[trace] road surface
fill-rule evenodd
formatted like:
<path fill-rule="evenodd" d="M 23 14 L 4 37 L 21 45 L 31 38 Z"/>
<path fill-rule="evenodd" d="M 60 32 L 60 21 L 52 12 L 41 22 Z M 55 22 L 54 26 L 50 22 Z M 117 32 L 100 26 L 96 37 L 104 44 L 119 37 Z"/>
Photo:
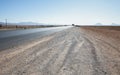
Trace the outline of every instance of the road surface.
<path fill-rule="evenodd" d="M 7 48 L 3 50 L 0 51 L 0 75 L 120 75 L 120 31 L 103 29 L 96 28 L 72 27 L 73 28 L 68 28 L 61 31 L 45 35 L 46 36 L 40 37 L 33 41 L 31 41 L 28 43 L 22 44 L 24 43 L 14 46 L 16 47 Z M 27 37 L 28 39 L 27 35 L 23 35 Z M 38 37 L 39 34 L 37 34 L 37 37 Z M 33 33 L 31 36 L 34 35 Z M 10 46 L 12 44 L 11 42 Z M 17 40 L 20 41 L 22 40 Z"/>
<path fill-rule="evenodd" d="M 70 28 L 70 26 L 66 27 L 58 27 L 46 28 L 42 28 L 28 29 L 13 30 L 3 31 L 5 30 L 1 31 L 0 32 L 0 51 L 3 50 L 14 47 L 18 45 L 29 43 L 32 41 L 34 41 L 36 38 L 36 40 L 40 38 L 49 34 L 50 34 L 61 31 L 65 29 Z"/>

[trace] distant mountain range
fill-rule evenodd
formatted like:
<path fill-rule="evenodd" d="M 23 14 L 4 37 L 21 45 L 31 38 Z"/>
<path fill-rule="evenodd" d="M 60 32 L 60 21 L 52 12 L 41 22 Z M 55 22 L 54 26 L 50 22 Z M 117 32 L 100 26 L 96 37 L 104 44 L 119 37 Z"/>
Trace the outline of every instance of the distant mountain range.
<path fill-rule="evenodd" d="M 110 24 L 110 26 L 120 26 L 120 24 L 112 23 L 112 24 Z M 104 24 L 101 23 L 96 23 L 95 25 L 97 25 L 97 26 L 104 26 Z M 109 24 L 108 25 L 109 25 Z"/>
<path fill-rule="evenodd" d="M 96 23 L 95 25 L 99 26 L 100 25 L 104 25 L 101 23 Z"/>
<path fill-rule="evenodd" d="M 47 24 L 42 23 L 30 22 L 21 22 L 17 23 L 7 23 L 8 26 L 9 25 L 49 25 Z M 6 23 L 2 22 L 0 22 L 0 24 L 5 25 L 6 25 Z"/>
<path fill-rule="evenodd" d="M 21 25 L 46 25 L 44 23 L 40 23 L 32 22 L 20 22 L 16 24 Z"/>
<path fill-rule="evenodd" d="M 7 25 L 51 25 L 49 24 L 42 23 L 32 22 L 20 22 L 18 23 L 7 23 Z M 103 26 L 105 25 L 101 23 L 97 23 L 94 25 L 99 26 Z M 113 26 L 120 26 L 120 24 L 112 23 L 112 24 L 109 25 Z M 6 23 L 2 22 L 0 22 L 1 25 L 6 25 Z"/>
<path fill-rule="evenodd" d="M 120 24 L 113 23 L 110 25 L 120 25 Z"/>

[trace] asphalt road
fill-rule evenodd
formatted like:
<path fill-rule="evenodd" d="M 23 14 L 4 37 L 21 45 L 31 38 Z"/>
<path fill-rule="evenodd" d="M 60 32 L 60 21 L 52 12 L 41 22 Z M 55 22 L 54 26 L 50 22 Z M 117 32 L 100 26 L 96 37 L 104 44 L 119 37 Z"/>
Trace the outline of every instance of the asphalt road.
<path fill-rule="evenodd" d="M 70 28 L 70 26 L 66 27 L 56 27 L 46 28 L 42 28 L 28 29 L 13 30 L 6 30 L 0 31 L 0 51 L 11 48 L 15 47 L 22 44 L 29 43 L 31 41 L 37 40 L 38 39 L 44 36 L 57 32 L 61 31 L 65 29 Z"/>

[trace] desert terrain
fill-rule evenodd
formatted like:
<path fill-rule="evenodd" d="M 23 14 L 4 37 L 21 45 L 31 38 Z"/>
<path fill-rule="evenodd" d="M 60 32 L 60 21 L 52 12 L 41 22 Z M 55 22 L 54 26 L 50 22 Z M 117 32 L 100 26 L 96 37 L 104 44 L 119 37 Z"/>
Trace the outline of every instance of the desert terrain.
<path fill-rule="evenodd" d="M 118 29 L 112 28 L 87 27 L 70 27 L 70 28 L 44 36 L 36 39 L 27 43 L 18 45 L 14 47 L 4 49 L 0 50 L 0 75 L 120 75 L 120 30 Z"/>

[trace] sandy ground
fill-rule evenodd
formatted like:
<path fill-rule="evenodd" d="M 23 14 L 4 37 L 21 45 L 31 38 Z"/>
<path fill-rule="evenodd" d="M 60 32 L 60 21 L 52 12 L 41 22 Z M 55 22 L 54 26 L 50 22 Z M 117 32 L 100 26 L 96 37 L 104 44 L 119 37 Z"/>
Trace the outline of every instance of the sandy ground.
<path fill-rule="evenodd" d="M 103 29 L 95 28 L 74 27 L 69 29 L 49 35 L 31 43 L 25 45 L 21 45 L 17 47 L 16 47 L 6 50 L 0 52 L 0 75 L 120 75 L 120 31 Z"/>

